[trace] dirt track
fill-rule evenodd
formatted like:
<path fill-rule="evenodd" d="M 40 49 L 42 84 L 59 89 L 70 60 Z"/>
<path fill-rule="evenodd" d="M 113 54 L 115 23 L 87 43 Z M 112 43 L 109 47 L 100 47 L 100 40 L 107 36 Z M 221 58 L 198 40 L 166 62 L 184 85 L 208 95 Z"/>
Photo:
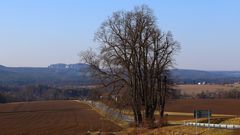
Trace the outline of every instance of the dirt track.
<path fill-rule="evenodd" d="M 119 131 L 122 129 L 110 121 L 105 119 L 91 108 L 91 107 L 85 104 L 73 101 L 42 101 L 38 102 L 20 103 L 0 104 L 0 135 L 77 135 L 81 135 L 89 131 L 95 131 L 112 132 Z"/>

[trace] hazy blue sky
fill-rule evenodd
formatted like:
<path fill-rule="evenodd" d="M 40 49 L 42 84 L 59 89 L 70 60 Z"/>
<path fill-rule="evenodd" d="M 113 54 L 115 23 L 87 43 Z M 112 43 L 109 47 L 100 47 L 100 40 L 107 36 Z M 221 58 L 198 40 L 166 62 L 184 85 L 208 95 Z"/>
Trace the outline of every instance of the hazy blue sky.
<path fill-rule="evenodd" d="M 240 70 L 240 14 L 240 1 L 238 0 L 155 0 L 85 0 L 85 2 L 82 0 L 0 0 L 0 65 L 11 66 L 46 66 L 53 63 L 75 63 L 79 62 L 78 53 L 90 47 L 94 48 L 98 46 L 93 41 L 94 33 L 103 21 L 115 11 L 122 10 L 130 10 L 135 6 L 145 4 L 154 10 L 154 13 L 158 19 L 158 23 L 161 29 L 165 31 L 171 30 L 176 40 L 180 42 L 182 47 L 181 51 L 176 57 L 176 68 L 198 69 L 211 70 Z"/>

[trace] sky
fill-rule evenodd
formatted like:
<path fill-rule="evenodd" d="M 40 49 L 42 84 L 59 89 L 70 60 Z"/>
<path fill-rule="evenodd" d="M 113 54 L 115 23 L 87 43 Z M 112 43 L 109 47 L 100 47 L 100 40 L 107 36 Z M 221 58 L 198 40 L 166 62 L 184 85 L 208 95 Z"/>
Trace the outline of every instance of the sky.
<path fill-rule="evenodd" d="M 236 70 L 240 71 L 240 64 L 239 60 L 240 56 L 240 0 L 100 0 L 15 0 L 0 0 L 0 65 L 15 67 L 45 67 L 51 64 L 58 63 L 77 63 L 81 60 L 77 54 L 89 48 L 97 48 L 98 44 L 93 41 L 94 34 L 104 20 L 111 16 L 113 12 L 121 10 L 130 10 L 137 6 L 144 4 L 149 6 L 153 10 L 156 17 L 158 26 L 165 32 L 170 31 L 173 33 L 174 39 L 181 43 L 181 51 L 175 57 L 175 68 L 208 70 Z"/>

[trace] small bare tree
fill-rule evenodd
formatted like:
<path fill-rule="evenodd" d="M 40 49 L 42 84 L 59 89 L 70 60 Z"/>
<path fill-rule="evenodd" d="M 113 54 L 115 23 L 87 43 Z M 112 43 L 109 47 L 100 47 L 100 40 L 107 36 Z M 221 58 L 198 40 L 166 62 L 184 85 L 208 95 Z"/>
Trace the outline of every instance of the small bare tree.
<path fill-rule="evenodd" d="M 135 7 L 133 11 L 122 11 L 116 12 L 103 23 L 95 35 L 95 39 L 100 45 L 100 53 L 98 54 L 91 50 L 86 51 L 81 53 L 81 57 L 83 61 L 91 66 L 93 70 L 93 76 L 101 80 L 105 87 L 110 87 L 115 94 L 127 88 L 128 89 L 123 91 L 130 97 L 128 102 L 130 103 L 133 111 L 136 124 L 140 124 L 143 122 L 143 118 L 152 124 L 154 120 L 154 113 L 158 106 L 164 112 L 165 99 L 166 93 L 165 81 L 168 74 L 165 72 L 172 66 L 174 53 L 179 50 L 179 45 L 173 38 L 171 32 L 164 33 L 159 29 L 156 23 L 156 19 L 153 14 L 152 10 L 144 5 L 140 7 Z M 144 118 L 141 111 L 144 110 Z M 124 95 L 123 93 L 118 96 Z"/>

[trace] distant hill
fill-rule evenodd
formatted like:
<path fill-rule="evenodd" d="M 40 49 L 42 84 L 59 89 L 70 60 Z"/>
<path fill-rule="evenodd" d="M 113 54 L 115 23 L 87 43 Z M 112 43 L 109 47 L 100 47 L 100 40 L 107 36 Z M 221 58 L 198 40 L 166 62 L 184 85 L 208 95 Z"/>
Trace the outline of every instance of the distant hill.
<path fill-rule="evenodd" d="M 21 67 L 8 67 L 0 66 L 0 84 L 16 85 L 37 84 L 61 85 L 70 84 L 87 84 L 91 83 L 91 80 L 89 76 L 89 66 L 85 64 L 71 64 L 71 66 L 67 65 L 66 66 L 65 68 L 59 68 L 57 67 L 58 63 L 53 65 L 49 65 L 51 66 L 45 68 Z"/>
<path fill-rule="evenodd" d="M 206 71 L 196 70 L 178 69 L 172 69 L 170 73 L 171 73 L 172 78 L 178 83 L 182 83 L 191 84 L 202 82 L 211 83 L 232 83 L 239 82 L 240 80 L 240 71 Z"/>
<path fill-rule="evenodd" d="M 22 67 L 10 67 L 0 66 L 0 84 L 15 85 L 37 84 L 58 85 L 73 85 L 90 84 L 94 83 L 90 76 L 89 65 L 81 63 L 75 64 L 66 64 L 60 63 L 58 64 L 53 64 L 49 66 L 44 68 Z M 170 70 L 171 75 L 175 82 L 182 84 L 192 84 L 200 82 L 213 83 L 232 83 L 240 81 L 240 71 L 204 71 L 198 70 L 178 69 Z"/>

